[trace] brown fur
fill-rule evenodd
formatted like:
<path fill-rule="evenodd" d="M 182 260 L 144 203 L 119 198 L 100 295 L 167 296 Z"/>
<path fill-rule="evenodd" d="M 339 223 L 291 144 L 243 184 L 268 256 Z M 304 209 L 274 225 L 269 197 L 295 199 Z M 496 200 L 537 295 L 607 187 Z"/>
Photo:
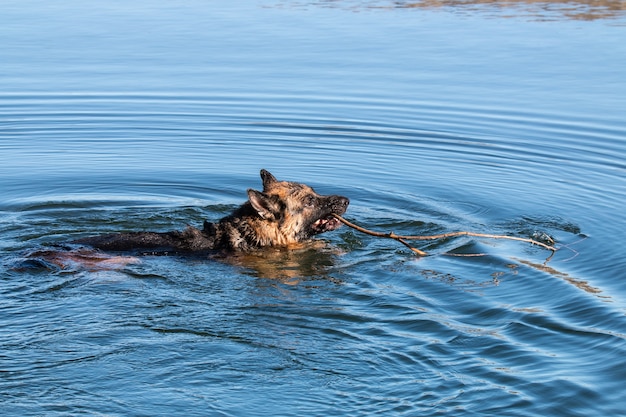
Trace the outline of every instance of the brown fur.
<path fill-rule="evenodd" d="M 191 227 L 181 231 L 174 231 L 162 233 L 152 232 L 133 232 L 91 237 L 74 242 L 99 249 L 113 251 L 172 251 L 179 252 L 226 251 L 246 251 L 264 247 L 284 247 L 303 242 L 318 234 L 338 228 L 341 224 L 331 214 L 344 214 L 350 201 L 345 197 L 335 195 L 325 196 L 317 194 L 312 188 L 304 184 L 277 180 L 272 174 L 265 170 L 260 170 L 263 183 L 263 191 L 248 189 L 249 200 L 228 216 L 215 223 L 205 222 L 203 230 Z"/>

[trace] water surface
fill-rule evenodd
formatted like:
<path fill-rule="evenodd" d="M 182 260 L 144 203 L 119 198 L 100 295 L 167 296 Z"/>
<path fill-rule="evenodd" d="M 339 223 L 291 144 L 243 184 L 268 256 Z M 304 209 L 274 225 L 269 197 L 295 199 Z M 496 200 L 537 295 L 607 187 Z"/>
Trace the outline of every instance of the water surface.
<path fill-rule="evenodd" d="M 0 30 L 0 181 L 3 197 L 0 206 L 0 373 L 0 410 L 3 415 L 359 415 L 458 415 L 581 416 L 622 414 L 626 404 L 622 386 L 626 376 L 626 266 L 620 244 L 625 238 L 626 152 L 626 51 L 623 8 L 581 2 L 490 4 L 448 2 L 436 9 L 428 2 L 172 2 L 109 2 L 52 4 L 35 0 L 5 5 Z M 112 231 L 177 229 L 219 219 L 246 199 L 246 188 L 259 188 L 261 167 L 282 179 L 306 182 L 323 194 L 343 194 L 352 200 L 346 217 L 370 229 L 407 234 L 424 234 L 463 230 L 528 237 L 544 233 L 554 237 L 560 249 L 556 254 L 519 242 L 464 238 L 418 244 L 433 256 L 418 259 L 396 242 L 370 237 L 346 228 L 323 236 L 327 248 L 296 251 L 271 251 L 244 263 L 152 256 L 118 270 L 15 270 L 24 254 L 81 236 Z M 475 258 L 449 254 L 483 254 Z"/>

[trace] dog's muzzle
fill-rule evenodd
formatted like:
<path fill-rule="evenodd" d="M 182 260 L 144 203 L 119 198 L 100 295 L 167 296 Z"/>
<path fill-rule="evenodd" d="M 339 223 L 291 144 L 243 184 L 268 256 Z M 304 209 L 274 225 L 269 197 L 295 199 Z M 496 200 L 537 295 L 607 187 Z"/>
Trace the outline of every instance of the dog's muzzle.
<path fill-rule="evenodd" d="M 331 209 L 332 213 L 340 215 L 344 213 L 345 213 L 349 204 L 349 199 L 345 197 L 341 196 L 331 196 Z"/>
<path fill-rule="evenodd" d="M 342 215 L 346 211 L 349 204 L 349 199 L 342 196 L 329 196 L 326 206 L 328 215 L 324 216 L 317 220 L 311 225 L 311 229 L 314 234 L 317 234 L 334 230 L 340 227 L 342 223 L 331 215 L 333 214 Z"/>

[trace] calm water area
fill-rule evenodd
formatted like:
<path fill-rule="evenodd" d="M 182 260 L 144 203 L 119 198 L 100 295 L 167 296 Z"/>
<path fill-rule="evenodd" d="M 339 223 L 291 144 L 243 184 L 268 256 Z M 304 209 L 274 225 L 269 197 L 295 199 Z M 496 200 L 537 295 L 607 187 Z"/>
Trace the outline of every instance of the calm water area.
<path fill-rule="evenodd" d="M 435 416 L 626 416 L 626 219 L 626 7 L 622 1 L 319 1 L 239 0 L 46 2 L 28 0 L 0 3 L 0 416 Z M 260 189 L 259 169 L 265 168 L 281 179 L 307 183 L 323 194 L 340 194 L 351 198 L 346 218 L 372 230 L 416 235 L 465 230 L 522 237 L 553 236 L 559 249 L 555 254 L 524 242 L 467 237 L 414 243 L 431 255 L 420 259 L 396 241 L 367 236 L 347 227 L 319 236 L 326 244 L 302 250 L 270 250 L 229 262 L 172 256 L 145 256 L 137 263 L 109 269 L 23 268 L 27 254 L 80 237 L 107 232 L 178 229 L 219 219 L 246 200 L 247 188 Z"/>

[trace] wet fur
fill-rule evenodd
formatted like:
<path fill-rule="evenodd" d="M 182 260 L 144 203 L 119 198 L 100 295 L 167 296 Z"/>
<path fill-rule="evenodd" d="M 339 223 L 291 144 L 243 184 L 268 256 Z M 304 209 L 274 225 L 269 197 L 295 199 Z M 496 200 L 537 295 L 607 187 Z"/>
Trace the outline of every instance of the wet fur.
<path fill-rule="evenodd" d="M 104 235 L 78 239 L 75 243 L 107 251 L 170 251 L 177 252 L 234 251 L 248 251 L 268 246 L 283 247 L 303 242 L 320 233 L 338 228 L 341 224 L 332 217 L 332 213 L 341 215 L 346 211 L 349 201 L 346 197 L 335 195 L 325 196 L 317 194 L 312 188 L 304 184 L 278 180 L 266 170 L 260 170 L 263 183 L 263 191 L 248 189 L 248 201 L 233 212 L 216 223 L 205 222 L 202 230 L 190 226 L 181 231 L 157 232 L 133 232 Z"/>

